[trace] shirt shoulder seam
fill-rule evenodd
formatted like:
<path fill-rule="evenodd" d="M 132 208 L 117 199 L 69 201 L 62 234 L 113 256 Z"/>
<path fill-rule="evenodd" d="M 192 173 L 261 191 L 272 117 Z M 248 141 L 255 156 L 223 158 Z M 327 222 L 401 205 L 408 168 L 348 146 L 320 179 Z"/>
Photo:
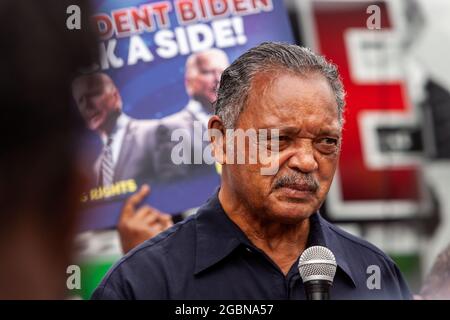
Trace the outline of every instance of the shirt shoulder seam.
<path fill-rule="evenodd" d="M 366 245 L 365 240 L 359 239 L 354 239 L 345 234 L 345 233 L 338 228 L 327 222 L 327 227 L 339 236 L 344 238 L 349 241 L 365 248 L 376 254 L 376 255 L 381 257 L 392 265 L 394 263 L 391 258 L 384 253 L 379 251 L 379 249 L 371 247 L 372 246 L 367 244 Z"/>

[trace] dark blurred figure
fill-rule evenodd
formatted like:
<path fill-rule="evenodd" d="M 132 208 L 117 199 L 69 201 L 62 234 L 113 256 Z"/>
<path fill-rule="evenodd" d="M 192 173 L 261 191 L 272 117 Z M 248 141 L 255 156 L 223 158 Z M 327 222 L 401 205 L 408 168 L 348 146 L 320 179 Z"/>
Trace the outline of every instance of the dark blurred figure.
<path fill-rule="evenodd" d="M 420 293 L 420 297 L 417 297 L 423 299 L 450 300 L 450 245 L 448 245 L 447 248 L 440 253 L 435 261 L 433 266 L 430 272 L 427 276 L 424 282 Z"/>
<path fill-rule="evenodd" d="M 88 2 L 83 0 L 42 0 L 38 1 L 4 0 L 0 2 L 0 67 L 1 135 L 0 161 L 0 299 L 44 299 L 63 298 L 66 290 L 66 269 L 71 262 L 72 242 L 76 227 L 80 194 L 86 183 L 81 164 L 81 142 L 84 128 L 83 123 L 77 112 L 70 107 L 71 98 L 70 85 L 72 77 L 79 68 L 90 66 L 97 58 L 95 33 L 90 29 L 88 19 L 89 15 Z M 70 30 L 66 29 L 67 7 L 74 4 L 81 8 L 81 30 Z"/>

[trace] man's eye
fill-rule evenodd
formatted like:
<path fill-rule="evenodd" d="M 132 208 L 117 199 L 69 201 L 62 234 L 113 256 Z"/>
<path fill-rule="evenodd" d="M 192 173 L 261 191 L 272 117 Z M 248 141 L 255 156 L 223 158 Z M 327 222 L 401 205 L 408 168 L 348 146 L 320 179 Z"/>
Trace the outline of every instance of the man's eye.
<path fill-rule="evenodd" d="M 271 142 L 285 142 L 289 141 L 289 136 L 274 136 L 272 137 L 268 137 L 268 141 Z"/>
<path fill-rule="evenodd" d="M 316 148 L 321 152 L 325 154 L 331 154 L 336 152 L 338 148 L 338 139 L 332 138 L 330 138 L 326 137 L 328 138 L 323 138 L 319 139 L 316 143 Z"/>
<path fill-rule="evenodd" d="M 259 141 L 261 145 L 263 145 L 269 150 L 275 151 L 279 151 L 283 150 L 288 147 L 290 138 L 288 137 L 290 136 L 269 136 L 264 138 L 263 138 Z"/>
<path fill-rule="evenodd" d="M 337 145 L 338 141 L 337 139 L 331 138 L 324 138 L 320 140 L 320 143 L 322 143 L 330 145 Z"/>
<path fill-rule="evenodd" d="M 214 71 L 212 70 L 201 70 L 200 74 L 205 75 L 215 74 L 214 73 Z"/>

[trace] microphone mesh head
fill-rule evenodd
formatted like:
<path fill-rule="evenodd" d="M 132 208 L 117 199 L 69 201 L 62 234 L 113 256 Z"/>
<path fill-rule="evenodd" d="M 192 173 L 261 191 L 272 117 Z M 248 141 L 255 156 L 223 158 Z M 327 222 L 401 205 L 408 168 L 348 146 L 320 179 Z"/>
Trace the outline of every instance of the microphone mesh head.
<path fill-rule="evenodd" d="M 304 283 L 313 280 L 326 280 L 332 282 L 334 278 L 337 266 L 336 261 L 334 255 L 328 248 L 321 246 L 313 246 L 308 248 L 304 251 L 300 257 L 298 266 L 300 275 Z"/>

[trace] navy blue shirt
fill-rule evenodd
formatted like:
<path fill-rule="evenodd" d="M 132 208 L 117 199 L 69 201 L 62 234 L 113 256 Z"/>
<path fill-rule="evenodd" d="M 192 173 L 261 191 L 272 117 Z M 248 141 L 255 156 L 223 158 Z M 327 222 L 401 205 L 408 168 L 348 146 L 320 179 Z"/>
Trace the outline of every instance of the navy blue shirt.
<path fill-rule="evenodd" d="M 253 245 L 240 228 L 229 219 L 222 207 L 216 193 L 198 212 L 159 235 L 145 242 L 127 254 L 110 270 L 94 293 L 92 299 L 261 299 L 305 299 L 304 287 L 295 262 L 286 276 L 279 267 L 262 251 Z M 376 247 L 347 233 L 323 219 L 318 212 L 310 216 L 310 232 L 307 246 L 320 245 L 328 247 L 335 255 L 338 267 L 330 293 L 331 299 L 411 299 L 410 292 L 397 267 L 392 260 Z M 367 273 L 368 266 L 376 266 L 374 272 L 370 267 Z M 378 275 L 380 279 L 378 283 L 374 278 Z"/>

